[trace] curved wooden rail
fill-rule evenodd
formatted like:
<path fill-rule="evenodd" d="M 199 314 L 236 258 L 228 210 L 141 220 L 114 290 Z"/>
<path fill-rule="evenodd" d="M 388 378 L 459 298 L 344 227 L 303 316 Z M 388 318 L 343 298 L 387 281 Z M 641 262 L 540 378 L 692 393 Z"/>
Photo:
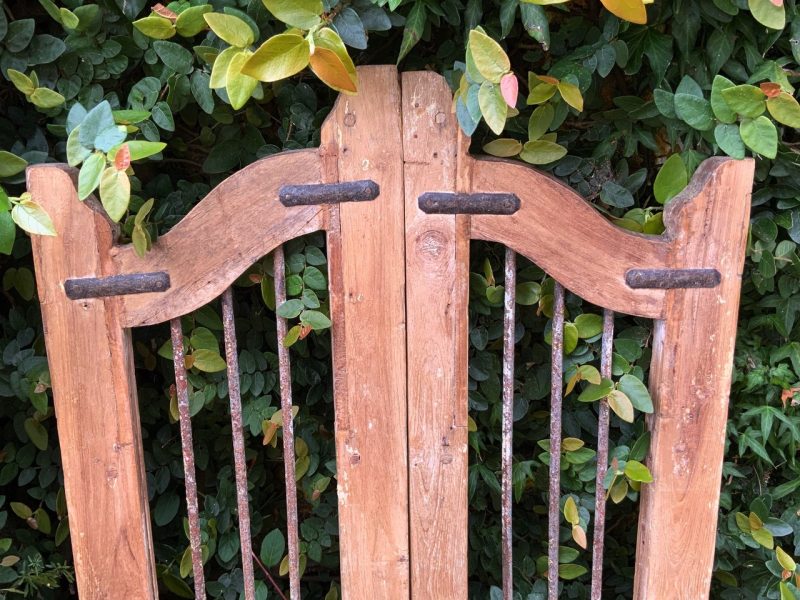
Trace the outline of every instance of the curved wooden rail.
<path fill-rule="evenodd" d="M 177 225 L 158 240 L 144 258 L 137 257 L 131 245 L 115 247 L 112 252 L 115 274 L 166 271 L 172 280 L 168 291 L 124 296 L 124 325 L 131 327 L 155 324 L 191 312 L 216 298 L 258 259 L 286 241 L 324 228 L 325 209 L 320 206 L 284 207 L 278 200 L 278 189 L 285 184 L 313 184 L 321 182 L 321 161 L 317 148 L 276 154 L 249 165 L 224 181 L 213 190 Z"/>

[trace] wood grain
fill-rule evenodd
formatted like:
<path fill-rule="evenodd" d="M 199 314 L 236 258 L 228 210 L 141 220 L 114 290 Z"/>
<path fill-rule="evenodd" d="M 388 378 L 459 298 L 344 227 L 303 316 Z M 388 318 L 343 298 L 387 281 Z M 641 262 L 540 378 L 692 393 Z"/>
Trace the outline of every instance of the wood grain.
<path fill-rule="evenodd" d="M 467 366 L 469 242 L 469 216 L 424 214 L 418 207 L 418 196 L 427 191 L 460 191 L 458 177 L 459 153 L 458 126 L 451 111 L 452 95 L 444 79 L 431 71 L 402 74 L 403 146 L 405 166 L 405 237 L 408 380 L 408 424 L 412 598 L 458 599 L 467 597 L 467 538 L 468 526 L 467 503 Z"/>
<path fill-rule="evenodd" d="M 171 279 L 171 288 L 166 292 L 124 296 L 124 324 L 129 327 L 153 324 L 186 314 L 205 305 L 220 295 L 239 276 L 257 260 L 270 252 L 280 244 L 323 227 L 323 207 L 316 205 L 285 208 L 278 200 L 278 190 L 284 184 L 320 184 L 320 159 L 316 149 L 287 152 L 265 158 L 246 167 L 228 178 L 214 189 L 176 226 L 158 240 L 144 258 L 137 257 L 131 245 L 115 247 L 112 251 L 116 274 L 166 271 Z"/>
<path fill-rule="evenodd" d="M 334 387 L 336 410 L 337 479 L 343 598 L 352 600 L 375 599 L 409 599 L 408 488 L 406 438 L 406 378 L 404 292 L 404 243 L 402 158 L 399 86 L 395 67 L 363 67 L 359 69 L 360 90 L 358 96 L 341 96 L 323 128 L 321 153 L 326 179 L 344 181 L 370 179 L 380 184 L 380 196 L 371 202 L 348 203 L 331 208 L 328 240 L 333 324 Z"/>
<path fill-rule="evenodd" d="M 637 557 L 634 597 L 639 600 L 708 598 L 713 563 L 730 384 L 754 165 L 752 159 L 741 161 L 714 158 L 703 162 L 689 187 L 667 206 L 665 217 L 670 239 L 669 263 L 676 268 L 716 268 L 721 274 L 721 285 L 714 289 L 667 290 L 664 319 L 656 322 L 650 381 L 656 411 L 649 420 L 652 438 L 648 463 L 655 481 L 643 487 L 637 544 Z"/>
<path fill-rule="evenodd" d="M 28 169 L 28 190 L 50 215 L 59 236 L 55 237 L 32 236 L 38 292 L 41 305 L 60 444 L 70 530 L 79 596 L 84 600 L 115 598 L 156 599 L 157 589 L 139 417 L 131 342 L 128 330 L 123 329 L 119 298 L 68 300 L 63 289 L 63 280 L 73 277 L 99 277 L 111 274 L 109 255 L 116 233 L 91 198 L 82 204 L 77 198 L 74 170 L 58 165 L 40 165 Z"/>

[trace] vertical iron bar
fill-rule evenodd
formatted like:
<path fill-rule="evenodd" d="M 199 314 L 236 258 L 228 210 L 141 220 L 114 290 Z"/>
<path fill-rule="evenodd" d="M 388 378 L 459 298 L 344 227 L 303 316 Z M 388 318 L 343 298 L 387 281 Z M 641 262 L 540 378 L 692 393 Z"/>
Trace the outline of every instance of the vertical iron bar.
<path fill-rule="evenodd" d="M 245 600 L 255 600 L 255 590 L 249 505 L 248 482 L 242 419 L 242 410 L 237 346 L 233 308 L 233 297 L 232 288 L 228 287 L 222 295 L 222 309 L 229 395 L 234 456 L 234 463 L 237 497 L 237 505 Z"/>
<path fill-rule="evenodd" d="M 287 533 L 291 600 L 300 600 L 300 584 L 299 565 L 297 496 L 295 472 L 295 455 L 292 406 L 291 368 L 289 349 L 283 345 L 283 341 L 287 334 L 287 321 L 276 315 L 277 328 L 281 406 L 283 421 L 283 445 L 286 488 L 287 522 Z M 273 268 L 274 274 L 276 306 L 280 306 L 286 299 L 285 260 L 283 246 L 278 246 L 274 252 Z"/>
<path fill-rule="evenodd" d="M 606 498 L 604 483 L 608 466 L 610 409 L 606 400 L 602 399 L 599 406 L 598 430 L 597 465 L 595 502 L 595 518 L 593 540 L 591 593 L 590 600 L 600 600 L 602 595 L 602 584 Z M 612 361 L 614 322 L 614 312 L 604 309 L 601 357 L 601 376 L 610 379 L 612 375 Z"/>
<path fill-rule="evenodd" d="M 505 280 L 503 346 L 503 398 L 502 421 L 502 587 L 504 600 L 513 600 L 512 519 L 512 461 L 513 437 L 514 368 L 516 279 L 516 253 L 509 248 L 505 250 Z"/>
<path fill-rule="evenodd" d="M 183 339 L 182 325 L 179 317 L 170 321 L 172 344 L 181 439 L 185 482 L 190 544 L 194 579 L 195 598 L 201 600 L 206 598 L 200 533 L 197 488 L 195 473 L 195 464 L 189 403 L 188 386 Z"/>
<path fill-rule="evenodd" d="M 554 289 L 554 303 L 552 329 L 551 385 L 550 455 L 549 476 L 548 545 L 548 600 L 556 600 L 558 596 L 558 585 L 559 581 L 558 565 L 560 518 L 560 490 L 562 403 L 563 375 L 564 294 L 564 288 L 556 281 Z"/>

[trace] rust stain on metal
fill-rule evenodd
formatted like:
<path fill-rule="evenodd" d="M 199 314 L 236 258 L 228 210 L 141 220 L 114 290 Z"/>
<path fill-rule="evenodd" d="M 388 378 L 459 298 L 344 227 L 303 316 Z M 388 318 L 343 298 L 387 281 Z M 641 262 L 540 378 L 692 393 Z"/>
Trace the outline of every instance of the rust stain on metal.
<path fill-rule="evenodd" d="M 295 474 L 295 455 L 292 406 L 291 367 L 289 349 L 284 346 L 283 341 L 287 333 L 287 321 L 276 315 L 278 343 L 279 371 L 281 406 L 283 421 L 283 442 L 287 516 L 287 535 L 291 600 L 300 600 L 300 590 L 297 494 Z M 273 269 L 274 273 L 276 305 L 280 306 L 286 299 L 285 260 L 283 246 L 278 246 L 274 252 Z"/>
<path fill-rule="evenodd" d="M 602 586 L 606 497 L 604 485 L 608 464 L 610 408 L 607 401 L 602 399 L 599 406 L 598 429 L 597 464 L 594 525 L 592 559 L 591 600 L 600 600 L 602 595 Z M 611 378 L 612 370 L 613 337 L 614 329 L 614 313 L 606 308 L 603 315 L 603 328 L 601 352 L 601 376 L 605 378 Z"/>
<path fill-rule="evenodd" d="M 233 308 L 233 297 L 232 288 L 228 287 L 222 295 L 222 312 L 228 383 L 228 392 L 230 405 L 235 476 L 237 495 L 237 504 L 242 564 L 245 600 L 255 600 L 255 587 L 252 554 L 252 545 L 247 472 L 243 432 L 238 355 Z"/>
<path fill-rule="evenodd" d="M 562 395 L 563 361 L 564 307 L 564 287 L 556 281 L 554 288 L 554 311 L 552 327 L 551 386 L 550 454 L 549 477 L 548 540 L 548 600 L 556 600 L 558 596 L 558 587 L 559 579 L 558 568 L 560 513 L 560 475 L 562 428 Z"/>
<path fill-rule="evenodd" d="M 516 253 L 507 247 L 505 253 L 503 348 L 503 394 L 502 417 L 502 486 L 501 509 L 502 531 L 502 587 L 504 600 L 513 600 L 512 517 L 512 468 L 513 446 L 513 423 L 515 343 L 516 264 Z"/>
<path fill-rule="evenodd" d="M 180 318 L 174 318 L 170 323 L 178 407 L 185 482 L 190 544 L 194 579 L 195 598 L 205 600 L 206 596 L 202 557 L 195 465 L 189 404 L 187 375 L 185 365 L 185 357 L 182 328 Z"/>

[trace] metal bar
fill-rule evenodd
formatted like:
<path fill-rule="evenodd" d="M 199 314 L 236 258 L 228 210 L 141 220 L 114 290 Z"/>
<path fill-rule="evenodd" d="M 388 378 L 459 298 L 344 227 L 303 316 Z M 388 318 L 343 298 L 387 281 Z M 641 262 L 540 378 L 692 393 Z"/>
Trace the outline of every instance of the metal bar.
<path fill-rule="evenodd" d="M 626 272 L 625 279 L 628 286 L 634 289 L 675 289 L 698 288 L 715 288 L 721 283 L 721 273 L 715 269 L 631 269 Z"/>
<path fill-rule="evenodd" d="M 328 184 L 289 185 L 282 186 L 279 191 L 280 202 L 285 206 L 290 207 L 294 206 L 369 201 L 374 200 L 380 193 L 379 185 L 371 180 L 360 180 L 356 181 Z"/>
<path fill-rule="evenodd" d="M 185 482 L 190 544 L 193 570 L 195 594 L 196 599 L 205 600 L 206 596 L 201 545 L 197 489 L 190 413 L 189 408 L 188 383 L 185 362 L 182 328 L 180 318 L 174 318 L 170 323 L 179 417 L 182 450 Z"/>
<path fill-rule="evenodd" d="M 69 279 L 64 282 L 64 289 L 67 297 L 71 300 L 157 292 L 163 292 L 170 288 L 171 284 L 169 274 L 165 272 L 153 272 L 151 273 L 136 273 L 97 278 L 87 278 Z"/>
<path fill-rule="evenodd" d="M 278 342 L 279 374 L 280 385 L 281 407 L 283 422 L 283 441 L 287 518 L 287 533 L 290 585 L 290 600 L 300 600 L 300 590 L 298 526 L 297 494 L 295 472 L 295 455 L 292 404 L 291 369 L 289 350 L 282 344 L 287 332 L 287 321 L 276 315 Z M 286 287 L 284 251 L 282 246 L 278 246 L 274 253 L 273 267 L 275 286 L 276 305 L 279 306 L 286 301 Z"/>
<path fill-rule="evenodd" d="M 554 310 L 552 326 L 551 385 L 550 453 L 549 477 L 548 544 L 548 600 L 556 600 L 558 596 L 558 587 L 559 579 L 558 566 L 560 519 L 560 477 L 562 426 L 563 351 L 564 315 L 564 288 L 556 281 L 554 289 Z"/>
<path fill-rule="evenodd" d="M 243 431 L 238 354 L 234 319 L 232 287 L 228 287 L 222 295 L 222 308 L 224 335 L 231 419 L 235 477 L 236 483 L 239 530 L 245 600 L 255 600 L 255 590 L 248 488 L 248 482 Z"/>
<path fill-rule="evenodd" d="M 598 429 L 597 464 L 595 500 L 595 517 L 593 539 L 591 591 L 591 600 L 600 600 L 602 595 L 602 585 L 606 500 L 604 484 L 608 466 L 610 409 L 607 401 L 602 399 L 599 406 Z M 612 375 L 612 361 L 614 322 L 614 313 L 605 308 L 603 318 L 603 328 L 601 352 L 601 376 L 610 379 Z"/>
<path fill-rule="evenodd" d="M 502 495 L 501 499 L 502 541 L 502 587 L 504 600 L 513 600 L 513 582 L 512 495 L 513 417 L 514 389 L 514 368 L 516 280 L 516 253 L 507 247 L 505 253 L 503 352 L 503 396 L 502 419 Z"/>
<path fill-rule="evenodd" d="M 419 196 L 418 203 L 420 209 L 427 214 L 472 214 L 511 215 L 518 211 L 521 205 L 519 198 L 515 194 L 505 193 L 464 193 L 426 192 Z"/>

